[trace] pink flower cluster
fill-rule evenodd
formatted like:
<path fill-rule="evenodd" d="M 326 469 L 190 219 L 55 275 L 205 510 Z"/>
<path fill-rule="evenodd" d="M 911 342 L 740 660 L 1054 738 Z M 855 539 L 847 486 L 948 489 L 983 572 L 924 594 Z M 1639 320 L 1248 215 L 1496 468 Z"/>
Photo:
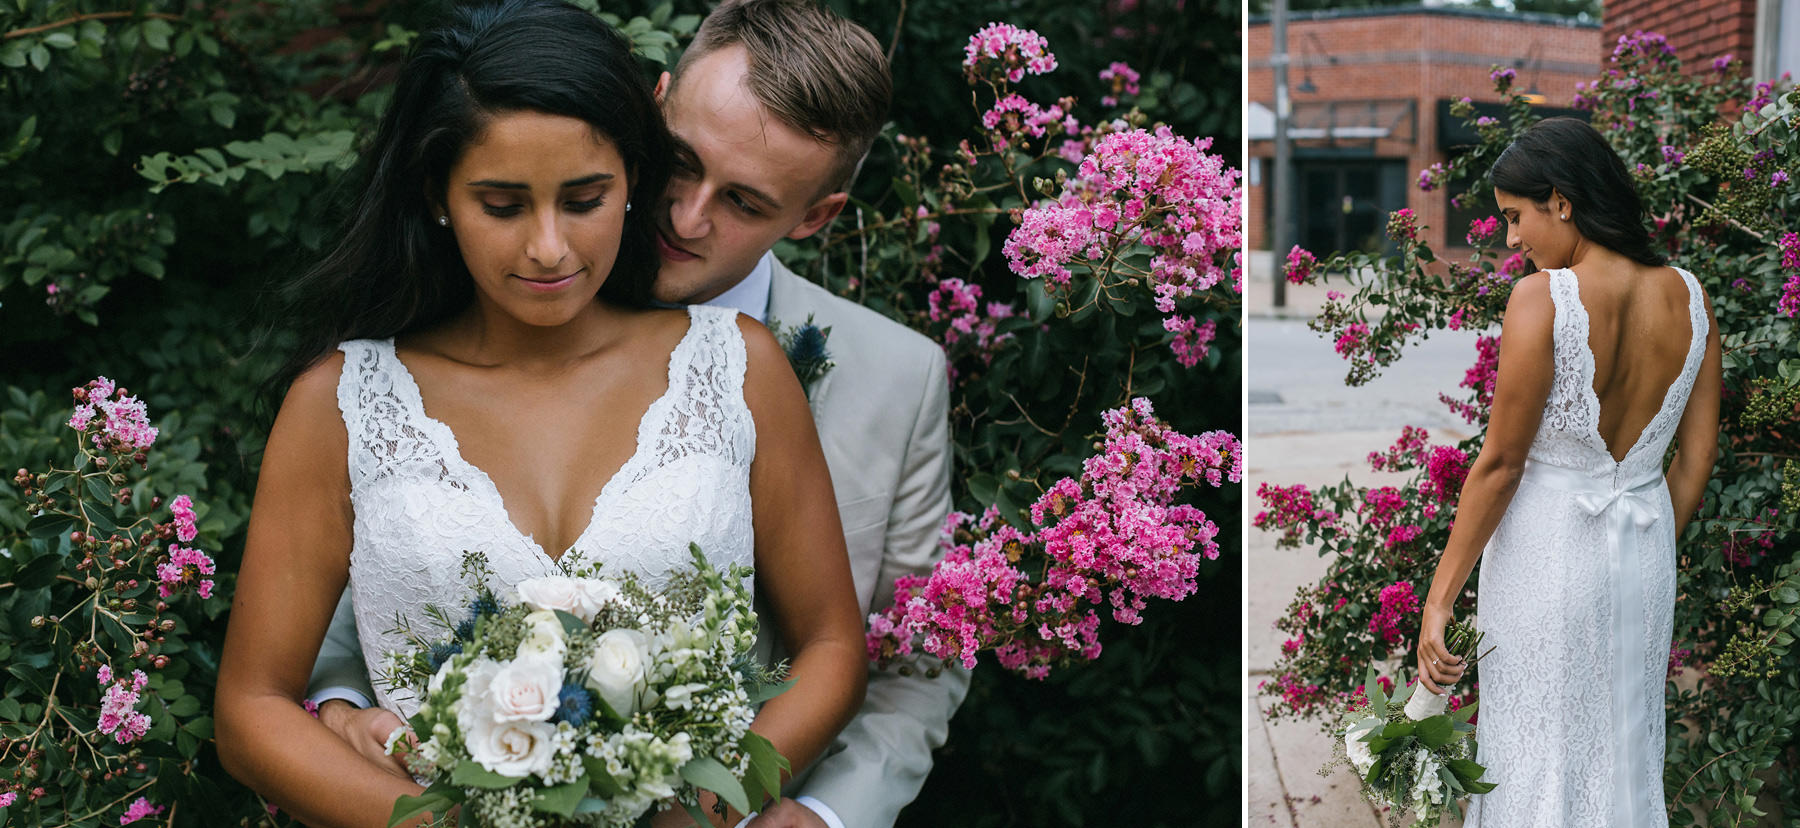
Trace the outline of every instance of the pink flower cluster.
<path fill-rule="evenodd" d="M 1367 459 L 1373 471 L 1404 471 L 1418 467 L 1424 461 L 1430 433 L 1425 429 L 1408 425 L 1404 426 L 1400 438 L 1385 452 L 1371 452 Z"/>
<path fill-rule="evenodd" d="M 1370 620 L 1370 631 L 1379 635 L 1391 647 L 1402 639 L 1402 624 L 1406 616 L 1420 612 L 1419 601 L 1410 582 L 1401 581 L 1384 588 L 1379 595 L 1380 608 Z"/>
<path fill-rule="evenodd" d="M 1497 217 L 1489 216 L 1489 217 L 1472 220 L 1466 238 L 1467 243 L 1471 246 L 1484 246 L 1492 243 L 1500 228 L 1500 223 Z"/>
<path fill-rule="evenodd" d="M 1407 501 L 1394 486 L 1382 486 L 1368 489 L 1364 494 L 1359 514 L 1364 524 L 1378 530 L 1387 530 L 1392 528 L 1399 515 L 1406 507 Z"/>
<path fill-rule="evenodd" d="M 1170 344 L 1178 363 L 1187 368 L 1194 368 L 1209 351 L 1209 344 L 1216 336 L 1216 322 L 1212 319 L 1200 324 L 1193 317 L 1176 315 L 1165 318 L 1164 329 L 1175 336 Z"/>
<path fill-rule="evenodd" d="M 1425 463 L 1427 476 L 1420 488 L 1420 494 L 1426 501 L 1424 509 L 1427 518 L 1434 517 L 1439 506 L 1448 505 L 1456 502 L 1468 473 L 1471 461 L 1466 452 L 1453 446 L 1434 446 L 1430 450 Z"/>
<path fill-rule="evenodd" d="M 1103 106 L 1112 107 L 1118 105 L 1120 95 L 1137 95 L 1140 91 L 1140 74 L 1125 63 L 1115 61 L 1107 68 L 1100 71 L 1098 76 L 1101 81 L 1110 81 L 1110 93 L 1100 98 Z"/>
<path fill-rule="evenodd" d="M 1110 133 L 1099 140 L 1056 200 L 1044 200 L 1026 210 L 1002 249 L 1013 271 L 1026 278 L 1045 278 L 1058 287 L 1067 286 L 1073 277 L 1068 265 L 1082 256 L 1093 268 L 1127 245 L 1140 243 L 1151 250 L 1149 279 L 1159 312 L 1173 314 L 1176 301 L 1209 288 L 1229 276 L 1235 290 L 1241 290 L 1241 270 L 1233 256 L 1229 273 L 1218 261 L 1222 254 L 1241 248 L 1242 230 L 1239 209 L 1238 170 L 1227 167 L 1222 157 L 1208 153 L 1211 138 L 1189 141 L 1160 126 L 1155 132 L 1140 130 Z"/>
<path fill-rule="evenodd" d="M 1500 341 L 1499 337 L 1479 336 L 1476 341 L 1478 353 L 1477 360 L 1466 372 L 1459 386 L 1475 392 L 1472 402 L 1465 402 L 1451 398 L 1448 394 L 1440 393 L 1439 398 L 1452 412 L 1462 416 L 1465 421 L 1471 423 L 1485 421 L 1492 406 L 1496 382 Z"/>
<path fill-rule="evenodd" d="M 147 684 L 147 676 L 140 670 L 134 670 L 129 680 L 121 676 L 116 679 L 109 665 L 101 665 L 98 669 L 96 676 L 99 683 L 106 686 L 97 726 L 101 735 L 111 735 L 118 744 L 127 744 L 142 738 L 151 725 L 150 717 L 135 710 L 141 699 L 140 693 Z"/>
<path fill-rule="evenodd" d="M 1079 134 L 1081 126 L 1067 111 L 1074 101 L 1066 98 L 1045 109 L 1016 93 L 1010 93 L 997 101 L 982 117 L 982 124 L 990 133 L 996 151 L 1003 151 L 1023 134 L 1035 138 L 1042 138 L 1053 125 L 1059 134 Z"/>
<path fill-rule="evenodd" d="M 0 793 L 0 808 L 8 807 L 15 803 L 17 799 L 17 792 L 8 791 L 10 792 Z"/>
<path fill-rule="evenodd" d="M 1298 544 L 1303 527 L 1308 524 L 1318 524 L 1322 527 L 1335 526 L 1339 519 L 1338 513 L 1315 505 L 1312 491 L 1304 485 L 1275 486 L 1265 482 L 1258 485 L 1257 495 L 1263 502 L 1265 508 L 1254 516 L 1252 526 L 1264 530 L 1282 530 L 1283 536 L 1277 544 L 1284 545 Z"/>
<path fill-rule="evenodd" d="M 1327 691 L 1320 685 L 1303 683 L 1294 673 L 1284 673 L 1276 679 L 1276 687 L 1284 702 L 1295 713 L 1308 710 L 1325 701 Z M 1265 681 L 1258 685 L 1260 691 L 1267 686 L 1269 682 Z"/>
<path fill-rule="evenodd" d="M 1316 257 L 1310 252 L 1296 245 L 1288 253 L 1284 270 L 1286 278 L 1290 283 L 1297 284 L 1305 283 L 1312 275 L 1317 263 Z"/>
<path fill-rule="evenodd" d="M 147 798 L 141 796 L 128 806 L 125 813 L 121 815 L 119 824 L 123 826 L 144 818 L 154 816 L 161 813 L 166 809 L 162 806 L 153 805 Z"/>
<path fill-rule="evenodd" d="M 183 494 L 174 498 L 170 504 L 172 519 L 177 540 L 183 543 L 192 542 L 197 535 L 196 517 L 190 496 Z"/>
<path fill-rule="evenodd" d="M 1800 317 L 1800 233 L 1788 232 L 1780 237 L 1781 264 L 1787 275 L 1777 307 L 1779 313 L 1790 318 Z"/>
<path fill-rule="evenodd" d="M 991 362 L 994 347 L 1012 338 L 1011 334 L 997 335 L 997 321 L 1015 316 L 1017 310 L 1010 304 L 998 302 L 987 302 L 984 315 L 980 300 L 982 293 L 981 287 L 958 278 L 941 279 L 932 292 L 927 296 L 928 318 L 931 322 L 948 322 L 942 338 L 946 348 L 962 341 L 972 340 L 975 347 L 981 352 L 985 361 Z"/>
<path fill-rule="evenodd" d="M 1217 528 L 1196 506 L 1174 503 L 1182 489 L 1203 482 L 1214 487 L 1242 480 L 1242 450 L 1236 438 L 1222 431 L 1186 436 L 1155 419 L 1147 398 L 1103 414 L 1106 433 L 1100 453 L 1086 459 L 1080 479 L 1064 478 L 1049 488 L 1029 509 L 1037 531 L 1028 533 L 1001 521 L 995 508 L 977 520 L 966 514 L 952 515 L 946 528 L 946 555 L 927 578 L 907 577 L 896 580 L 894 605 L 871 618 L 867 642 L 870 658 L 883 664 L 912 651 L 915 636 L 927 653 L 972 667 L 980 650 L 992 649 L 1001 666 L 1035 679 L 1046 676 L 1051 666 L 1077 656 L 1091 660 L 1100 654 L 1097 607 L 1110 604 L 1115 620 L 1137 624 L 1148 597 L 1180 601 L 1193 593 L 1200 560 L 1218 557 Z"/>
<path fill-rule="evenodd" d="M 1334 344 L 1334 350 L 1343 357 L 1349 358 L 1366 343 L 1370 330 L 1367 324 L 1359 322 L 1347 325 Z"/>
<path fill-rule="evenodd" d="M 1636 30 L 1630 34 L 1619 36 L 1610 59 L 1614 63 L 1633 63 L 1641 61 L 1657 66 L 1676 54 L 1676 50 L 1663 35 L 1652 31 Z"/>
<path fill-rule="evenodd" d="M 1496 66 L 1490 71 L 1490 79 L 1495 85 L 1497 91 L 1503 94 L 1509 90 L 1517 76 L 1516 70 L 1509 68 L 1503 68 Z"/>
<path fill-rule="evenodd" d="M 1430 192 L 1437 188 L 1447 172 L 1443 163 L 1439 162 L 1431 165 L 1420 172 L 1417 181 L 1418 189 L 1425 192 Z"/>
<path fill-rule="evenodd" d="M 215 562 L 204 553 L 198 550 L 171 544 L 168 559 L 157 566 L 158 591 L 159 597 L 168 598 L 184 585 L 195 584 L 197 594 L 203 599 L 210 598 L 215 583 L 211 580 L 199 576 L 215 574 Z"/>
<path fill-rule="evenodd" d="M 1672 644 L 1668 659 L 1667 676 L 1672 677 L 1681 676 L 1684 672 L 1683 668 L 1689 666 L 1695 666 L 1689 661 L 1693 654 L 1691 649 L 1682 647 L 1678 644 Z"/>
<path fill-rule="evenodd" d="M 68 426 L 85 434 L 91 433 L 97 447 L 121 454 L 131 454 L 147 450 L 158 437 L 158 430 L 150 425 L 144 403 L 116 388 L 113 382 L 102 376 L 90 381 L 86 386 L 74 389 L 72 393 L 77 404 Z"/>
<path fill-rule="evenodd" d="M 1403 243 L 1415 240 L 1419 228 L 1416 215 L 1411 208 L 1402 208 L 1392 214 L 1386 230 L 1387 236 L 1394 241 Z"/>
<path fill-rule="evenodd" d="M 991 23 L 971 37 L 965 48 L 964 65 L 969 76 L 973 78 L 1001 75 L 1009 82 L 1018 83 L 1028 74 L 1038 75 L 1054 70 L 1057 66 L 1056 57 L 1049 52 L 1047 39 L 1032 30 L 1023 29 L 1004 23 Z"/>

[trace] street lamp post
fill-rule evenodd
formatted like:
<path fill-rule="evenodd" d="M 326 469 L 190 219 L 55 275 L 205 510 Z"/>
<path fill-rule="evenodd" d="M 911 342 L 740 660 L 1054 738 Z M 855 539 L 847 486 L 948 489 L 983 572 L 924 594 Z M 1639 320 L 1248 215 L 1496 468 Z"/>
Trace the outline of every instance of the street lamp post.
<path fill-rule="evenodd" d="M 1270 230 L 1272 279 L 1274 288 L 1273 306 L 1278 309 L 1286 306 L 1286 281 L 1280 267 L 1287 249 L 1292 245 L 1290 214 L 1292 208 L 1289 192 L 1291 185 L 1291 148 L 1288 131 L 1292 105 L 1288 87 L 1287 0 L 1273 0 L 1271 20 L 1272 46 L 1271 55 L 1275 100 L 1274 154 L 1270 193 L 1272 222 Z"/>

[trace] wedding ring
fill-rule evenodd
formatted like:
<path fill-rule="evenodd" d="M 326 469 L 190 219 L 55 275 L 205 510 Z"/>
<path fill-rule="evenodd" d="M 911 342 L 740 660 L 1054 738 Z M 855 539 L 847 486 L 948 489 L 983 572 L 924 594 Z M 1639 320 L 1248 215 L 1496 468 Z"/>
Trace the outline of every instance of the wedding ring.
<path fill-rule="evenodd" d="M 1439 659 L 1435 657 L 1434 657 L 1431 662 L 1434 666 L 1439 664 Z"/>

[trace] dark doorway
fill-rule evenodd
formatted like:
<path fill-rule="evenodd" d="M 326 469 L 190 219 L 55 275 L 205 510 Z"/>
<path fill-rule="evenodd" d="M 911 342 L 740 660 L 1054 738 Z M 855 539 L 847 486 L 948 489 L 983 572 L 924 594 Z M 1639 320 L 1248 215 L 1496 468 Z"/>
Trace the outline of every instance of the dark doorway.
<path fill-rule="evenodd" d="M 1296 159 L 1299 245 L 1317 253 L 1358 251 L 1389 252 L 1394 247 L 1385 237 L 1386 221 L 1391 212 L 1407 205 L 1407 171 L 1404 159 Z"/>

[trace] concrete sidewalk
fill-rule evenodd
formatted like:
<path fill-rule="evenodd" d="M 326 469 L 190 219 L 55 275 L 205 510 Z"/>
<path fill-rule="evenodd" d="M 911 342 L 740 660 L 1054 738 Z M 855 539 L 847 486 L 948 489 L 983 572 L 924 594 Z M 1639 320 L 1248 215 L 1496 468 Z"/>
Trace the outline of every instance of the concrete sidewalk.
<path fill-rule="evenodd" d="M 1368 453 L 1388 449 L 1406 424 L 1429 428 L 1433 443 L 1454 442 L 1469 435 L 1471 427 L 1449 413 L 1436 397 L 1439 392 L 1452 391 L 1476 356 L 1473 333 L 1438 334 L 1407 355 L 1403 372 L 1394 370 L 1361 388 L 1344 387 L 1345 365 L 1328 343 L 1303 324 L 1323 304 L 1328 286 L 1288 286 L 1287 307 L 1273 308 L 1272 258 L 1266 251 L 1247 255 L 1246 301 L 1248 352 L 1247 491 L 1253 493 L 1259 483 L 1318 486 L 1350 479 L 1362 485 L 1398 484 L 1409 475 L 1372 472 L 1366 461 Z M 1298 587 L 1318 581 L 1330 563 L 1311 549 L 1276 549 L 1275 536 L 1252 528 L 1245 553 L 1250 574 L 1245 598 L 1248 646 L 1245 708 L 1249 825 L 1316 828 L 1376 828 L 1386 825 L 1386 816 L 1361 798 L 1356 777 L 1342 768 L 1323 778 L 1318 771 L 1330 759 L 1333 745 L 1318 721 L 1272 721 L 1261 711 L 1271 703 L 1257 694 L 1257 684 L 1270 679 L 1284 635 L 1272 626 L 1284 613 Z M 1250 513 L 1260 512 L 1260 501 L 1252 495 Z"/>

